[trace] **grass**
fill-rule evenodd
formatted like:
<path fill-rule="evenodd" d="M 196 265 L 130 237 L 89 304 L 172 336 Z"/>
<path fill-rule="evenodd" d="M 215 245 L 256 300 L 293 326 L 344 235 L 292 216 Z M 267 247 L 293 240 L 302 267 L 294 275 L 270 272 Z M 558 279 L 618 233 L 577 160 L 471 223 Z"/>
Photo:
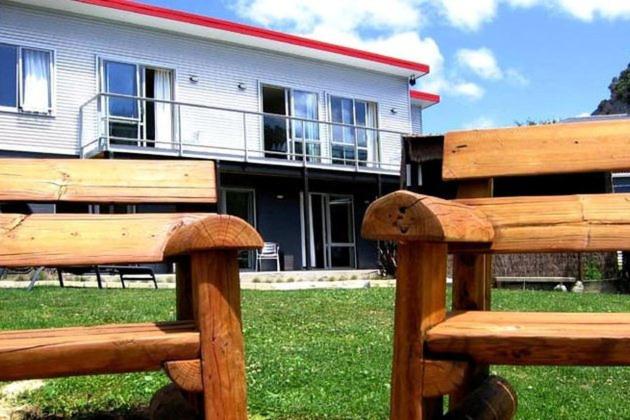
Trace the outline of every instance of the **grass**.
<path fill-rule="evenodd" d="M 250 414 L 264 418 L 283 419 L 382 419 L 387 417 L 388 406 L 393 304 L 393 289 L 375 289 L 284 292 L 244 292 L 243 308 L 246 342 Z M 518 418 L 523 419 L 630 419 L 630 368 L 493 367 L 496 373 L 505 376 L 516 388 L 520 397 Z M 134 290 L 109 290 L 40 288 L 31 293 L 20 290 L 0 290 L 0 329 L 28 328 L 173 319 L 174 313 L 174 295 L 172 291 Z M 40 408 L 42 415 L 83 418 L 102 412 L 128 413 L 147 405 L 152 393 L 168 381 L 160 372 L 123 375 L 108 375 L 51 380 L 42 388 L 26 396 L 26 401 Z M 630 312 L 630 296 L 495 290 L 493 296 L 495 310 L 584 311 Z"/>

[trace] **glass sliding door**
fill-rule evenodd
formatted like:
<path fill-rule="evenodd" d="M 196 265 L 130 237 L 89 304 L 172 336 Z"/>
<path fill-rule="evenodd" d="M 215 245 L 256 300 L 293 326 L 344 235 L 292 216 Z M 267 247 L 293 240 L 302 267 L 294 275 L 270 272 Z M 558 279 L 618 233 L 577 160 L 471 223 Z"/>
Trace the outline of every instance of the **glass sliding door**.
<path fill-rule="evenodd" d="M 355 268 L 355 250 L 354 233 L 353 210 L 353 200 L 351 196 L 329 195 L 327 199 L 328 222 L 327 243 L 328 260 L 330 268 Z"/>
<path fill-rule="evenodd" d="M 285 117 L 289 114 L 288 101 L 288 93 L 286 89 L 278 87 L 268 86 L 262 86 L 262 108 L 264 113 L 269 114 L 275 114 L 279 116 L 269 115 L 263 116 L 264 136 L 264 143 L 265 157 L 284 159 L 289 159 L 288 130 L 288 121 Z"/>
<path fill-rule="evenodd" d="M 332 127 L 332 162 L 336 164 L 365 166 L 369 164 L 373 166 L 379 158 L 378 138 L 376 128 L 376 104 L 366 101 L 332 96 L 330 99 L 331 117 L 332 122 L 339 124 Z"/>
<path fill-rule="evenodd" d="M 297 120 L 292 120 L 292 136 L 293 151 L 296 160 L 302 160 L 305 156 L 308 161 L 319 161 L 321 150 L 318 123 L 313 122 Z M 297 90 L 291 90 L 292 106 L 292 116 L 309 120 L 318 120 L 318 95 L 314 93 Z"/>
<path fill-rule="evenodd" d="M 106 97 L 105 101 L 107 111 L 108 129 L 112 144 L 131 145 L 137 145 L 141 138 L 141 132 L 140 105 L 137 99 L 114 97 Z M 108 61 L 103 61 L 103 83 L 105 92 L 110 93 L 135 97 L 139 96 L 139 85 L 140 83 L 137 65 L 133 64 Z"/>
<path fill-rule="evenodd" d="M 102 60 L 102 92 L 135 97 L 137 98 L 106 97 L 104 101 L 104 108 L 106 112 L 107 128 L 112 144 L 148 147 L 172 147 L 175 141 L 174 136 L 174 111 L 173 104 L 149 100 L 154 99 L 169 101 L 173 101 L 174 81 L 172 70 L 149 67 L 131 63 Z"/>
<path fill-rule="evenodd" d="M 309 216 L 311 267 L 330 269 L 337 268 L 356 268 L 356 254 L 353 197 L 346 195 L 311 193 L 309 197 Z"/>
<path fill-rule="evenodd" d="M 246 221 L 256 228 L 256 213 L 255 190 L 251 189 L 231 188 L 226 188 L 222 190 L 221 209 L 223 213 L 236 216 Z M 255 270 L 255 251 L 239 251 L 238 261 L 239 260 L 239 269 L 250 270 Z"/>
<path fill-rule="evenodd" d="M 301 120 L 318 120 L 318 97 L 316 93 L 281 87 L 263 85 L 261 90 L 262 94 L 262 108 L 264 113 L 273 115 L 266 115 L 263 118 L 265 157 L 293 160 L 302 160 L 306 157 L 308 161 L 318 161 L 321 154 L 319 127 L 317 122 Z"/>

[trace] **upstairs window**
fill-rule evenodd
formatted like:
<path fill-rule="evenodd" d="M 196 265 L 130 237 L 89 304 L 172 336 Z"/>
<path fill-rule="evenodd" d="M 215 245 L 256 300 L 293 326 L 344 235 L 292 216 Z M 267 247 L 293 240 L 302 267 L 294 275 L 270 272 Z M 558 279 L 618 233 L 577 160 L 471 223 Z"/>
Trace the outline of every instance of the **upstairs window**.
<path fill-rule="evenodd" d="M 32 113 L 40 113 L 49 114 L 52 110 L 53 95 L 52 90 L 53 56 L 52 51 L 4 44 L 0 44 L 0 109 L 17 110 Z"/>
<path fill-rule="evenodd" d="M 350 98 L 331 96 L 330 100 L 332 127 L 332 153 L 333 163 L 337 164 L 366 166 L 376 163 L 378 156 L 377 107 L 376 103 Z"/>

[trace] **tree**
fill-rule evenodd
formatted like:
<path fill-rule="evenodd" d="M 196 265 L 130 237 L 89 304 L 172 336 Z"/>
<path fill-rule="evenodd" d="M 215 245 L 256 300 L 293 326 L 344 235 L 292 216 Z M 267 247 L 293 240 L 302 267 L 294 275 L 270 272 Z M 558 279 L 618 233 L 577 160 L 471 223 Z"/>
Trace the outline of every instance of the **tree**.
<path fill-rule="evenodd" d="M 603 100 L 592 114 L 593 115 L 626 114 L 630 114 L 630 63 L 627 68 L 620 73 L 618 77 L 613 78 L 611 84 L 609 85 L 610 95 L 610 99 Z"/>

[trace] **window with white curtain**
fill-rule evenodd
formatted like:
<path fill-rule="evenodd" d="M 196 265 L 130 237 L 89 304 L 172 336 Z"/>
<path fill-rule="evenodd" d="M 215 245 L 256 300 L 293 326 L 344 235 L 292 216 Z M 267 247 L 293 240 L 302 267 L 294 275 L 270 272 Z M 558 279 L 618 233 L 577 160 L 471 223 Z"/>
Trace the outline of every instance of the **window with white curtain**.
<path fill-rule="evenodd" d="M 51 114 L 53 106 L 53 51 L 5 44 L 0 44 L 0 109 L 17 110 L 32 113 Z"/>

